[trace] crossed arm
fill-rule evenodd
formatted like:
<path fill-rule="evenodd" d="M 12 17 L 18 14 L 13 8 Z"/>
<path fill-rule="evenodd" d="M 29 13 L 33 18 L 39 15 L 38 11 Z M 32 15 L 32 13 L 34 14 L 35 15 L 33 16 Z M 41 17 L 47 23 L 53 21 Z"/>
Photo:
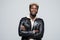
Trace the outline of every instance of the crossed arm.
<path fill-rule="evenodd" d="M 26 37 L 31 36 L 35 37 L 33 38 L 42 37 L 43 36 L 44 30 L 44 24 L 43 20 L 42 20 L 40 29 L 38 30 L 28 31 L 27 32 L 25 26 L 21 24 L 23 24 L 21 19 L 19 26 L 18 33 L 19 31 L 19 36 L 28 36 Z"/>

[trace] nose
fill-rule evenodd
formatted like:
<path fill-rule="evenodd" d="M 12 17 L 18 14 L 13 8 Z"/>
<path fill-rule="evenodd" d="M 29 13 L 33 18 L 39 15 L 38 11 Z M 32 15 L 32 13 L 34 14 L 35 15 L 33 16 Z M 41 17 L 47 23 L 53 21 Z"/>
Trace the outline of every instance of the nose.
<path fill-rule="evenodd" d="M 35 8 L 33 8 L 33 11 L 37 11 L 37 9 Z"/>

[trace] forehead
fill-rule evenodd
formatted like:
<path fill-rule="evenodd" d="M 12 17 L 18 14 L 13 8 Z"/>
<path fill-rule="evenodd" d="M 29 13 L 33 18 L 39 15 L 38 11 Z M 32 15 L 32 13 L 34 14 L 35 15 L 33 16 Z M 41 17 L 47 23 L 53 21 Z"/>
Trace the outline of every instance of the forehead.
<path fill-rule="evenodd" d="M 31 5 L 31 7 L 37 8 L 37 6 L 35 5 Z"/>

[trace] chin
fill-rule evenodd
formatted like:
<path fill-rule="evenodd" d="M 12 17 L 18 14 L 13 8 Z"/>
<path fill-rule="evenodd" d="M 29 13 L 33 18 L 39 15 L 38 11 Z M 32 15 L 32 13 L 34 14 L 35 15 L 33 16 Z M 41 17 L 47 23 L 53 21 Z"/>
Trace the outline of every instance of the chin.
<path fill-rule="evenodd" d="M 35 14 L 30 14 L 35 17 L 37 15 Z"/>

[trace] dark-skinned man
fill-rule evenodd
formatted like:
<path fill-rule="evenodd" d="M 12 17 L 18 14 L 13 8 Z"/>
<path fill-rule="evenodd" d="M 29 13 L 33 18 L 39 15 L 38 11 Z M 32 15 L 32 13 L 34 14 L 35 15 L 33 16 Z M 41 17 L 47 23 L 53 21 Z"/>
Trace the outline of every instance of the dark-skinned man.
<path fill-rule="evenodd" d="M 19 25 L 18 32 L 19 36 L 23 37 L 22 38 L 21 40 L 41 40 L 43 36 L 44 32 L 44 23 L 43 19 L 37 17 L 37 15 L 39 7 L 36 3 L 33 3 L 29 5 L 29 9 L 30 13 L 29 16 L 21 18 Z"/>

